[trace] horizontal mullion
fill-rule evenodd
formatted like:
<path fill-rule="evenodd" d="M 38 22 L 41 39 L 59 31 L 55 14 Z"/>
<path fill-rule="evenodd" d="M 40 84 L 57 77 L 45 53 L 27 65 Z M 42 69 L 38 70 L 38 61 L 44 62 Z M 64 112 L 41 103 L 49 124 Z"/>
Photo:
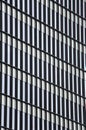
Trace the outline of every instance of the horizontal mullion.
<path fill-rule="evenodd" d="M 49 112 L 50 114 L 54 114 L 56 116 L 62 117 L 63 119 L 67 119 L 67 120 L 77 123 L 75 124 L 79 124 L 85 126 L 86 126 L 86 125 L 81 123 L 68 118 L 63 116 L 59 114 L 57 114 L 54 112 L 52 112 L 44 108 L 34 105 L 30 103 L 28 103 L 19 99 L 18 99 L 14 97 L 12 97 L 8 95 L 4 94 L 0 92 L 0 96 L 1 95 L 11 98 L 12 101 L 12 99 L 22 102 L 20 103 L 25 103 L 27 105 L 31 105 L 29 106 L 34 107 L 38 109 L 44 110 L 45 112 Z M 5 106 L 6 106 L 6 105 L 5 104 Z"/>
<path fill-rule="evenodd" d="M 51 2 L 55 3 L 65 9 L 71 13 L 72 13 L 77 16 L 84 20 L 86 20 L 86 18 L 81 16 L 82 15 L 80 15 L 76 13 L 70 9 L 69 9 L 66 7 L 60 4 L 56 1 L 52 0 L 49 1 L 53 1 Z"/>
<path fill-rule="evenodd" d="M 8 128 L 4 126 L 0 126 L 0 128 L 3 128 L 7 130 L 14 130 L 12 128 Z"/>
<path fill-rule="evenodd" d="M 36 48 L 38 47 L 31 45 L 33 44 L 28 44 L 27 42 L 23 41 L 22 40 L 17 38 L 18 37 L 15 37 L 10 34 L 9 34 L 6 32 L 0 30 L 0 32 L 4 33 L 12 38 L 13 38 L 19 41 L 28 46 L 30 46 L 44 53 L 50 55 L 48 56 L 52 56 L 52 57 L 57 59 L 58 60 L 63 62 L 69 65 L 71 65 L 71 67 L 75 67 L 73 68 L 78 69 L 84 72 L 85 70 L 79 67 L 67 62 L 67 61 L 62 60 L 64 59 L 60 59 L 60 58 L 53 55 L 39 48 Z"/>
<path fill-rule="evenodd" d="M 7 5 L 8 5 L 13 8 L 17 10 L 15 11 L 20 11 L 21 13 L 26 15 L 39 22 L 42 24 L 43 24 L 51 29 L 53 29 L 53 30 L 58 32 L 59 33 L 60 33 L 65 36 L 66 36 L 67 39 L 67 37 L 70 38 L 72 40 L 76 41 L 74 42 L 79 42 L 77 43 L 84 45 L 82 46 L 86 46 L 85 44 L 82 43 L 84 42 L 81 42 L 66 34 L 61 31 L 60 31 L 57 29 L 56 29 L 53 27 L 49 25 L 44 22 L 43 22 L 40 20 L 36 18 L 31 15 L 28 14 L 17 8 L 9 4 L 4 1 L 2 2 L 5 3 Z"/>
<path fill-rule="evenodd" d="M 84 20 L 86 20 L 86 18 L 81 16 L 82 15 L 80 15 L 76 13 L 70 9 L 69 9 L 66 7 L 60 4 L 56 1 L 52 0 L 49 1 L 51 1 L 59 6 L 60 6 L 71 13 L 72 13 L 77 16 Z M 7 2 L 2 0 L 2 2 L 3 2 L 12 6 L 11 4 L 7 3 Z M 14 7 L 14 6 L 13 5 L 13 7 Z M 16 6 L 16 8 L 17 8 L 17 7 Z"/>
<path fill-rule="evenodd" d="M 31 74 L 32 73 L 28 73 L 28 72 L 18 68 L 6 63 L 7 62 L 4 62 L 0 61 L 1 64 L 5 64 L 5 65 L 15 69 L 22 72 L 22 73 L 26 73 L 26 74 L 39 79 L 45 82 L 50 84 L 51 85 L 55 85 L 53 86 L 58 87 L 68 92 L 71 92 L 72 94 L 76 94 L 74 95 L 81 97 L 79 98 L 83 98 L 86 99 L 86 97 L 82 96 L 81 95 L 67 89 L 62 87 L 63 86 L 56 85 L 53 83 L 51 83 L 51 82 L 36 76 Z"/>

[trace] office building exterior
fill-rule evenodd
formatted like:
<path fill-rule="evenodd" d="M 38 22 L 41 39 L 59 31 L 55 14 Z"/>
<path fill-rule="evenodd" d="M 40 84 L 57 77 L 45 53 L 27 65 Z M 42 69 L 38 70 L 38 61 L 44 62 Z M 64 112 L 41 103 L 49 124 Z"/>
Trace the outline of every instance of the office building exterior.
<path fill-rule="evenodd" d="M 85 111 L 86 87 L 86 0 L 1 0 L 0 3 L 0 130 L 86 130 L 86 109 Z"/>

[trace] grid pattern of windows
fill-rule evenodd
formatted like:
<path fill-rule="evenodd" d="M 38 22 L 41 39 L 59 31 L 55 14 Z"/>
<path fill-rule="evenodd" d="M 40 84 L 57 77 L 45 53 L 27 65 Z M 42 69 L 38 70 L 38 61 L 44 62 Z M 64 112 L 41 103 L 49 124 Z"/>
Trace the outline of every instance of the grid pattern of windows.
<path fill-rule="evenodd" d="M 66 130 L 86 130 L 86 109 L 85 105 L 86 97 L 86 10 L 86 0 L 24 0 L 0 0 L 0 14 L 1 18 L 0 23 L 0 129 L 3 130 Z"/>

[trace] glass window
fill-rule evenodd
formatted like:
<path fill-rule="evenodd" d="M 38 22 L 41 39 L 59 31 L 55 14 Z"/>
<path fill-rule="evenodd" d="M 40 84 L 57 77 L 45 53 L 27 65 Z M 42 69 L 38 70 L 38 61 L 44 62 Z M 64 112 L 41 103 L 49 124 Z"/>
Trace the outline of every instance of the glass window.
<path fill-rule="evenodd" d="M 49 105 L 50 99 L 49 95 L 50 91 L 50 88 L 48 83 L 46 83 L 46 108 L 48 111 L 50 106 Z"/>
<path fill-rule="evenodd" d="M 2 74 L 2 86 L 1 90 L 2 88 L 1 92 L 4 93 L 7 91 L 5 90 L 6 88 L 5 89 L 6 85 L 5 79 L 6 75 L 4 74 Z"/>
<path fill-rule="evenodd" d="M 11 87 L 10 89 L 11 86 L 10 81 L 11 80 L 9 75 L 8 77 L 7 75 L 7 95 L 11 96 L 10 95 L 11 91 L 10 92 Z"/>
<path fill-rule="evenodd" d="M 18 82 L 17 85 L 18 86 L 17 91 L 17 98 L 20 99 L 21 99 L 20 94 L 21 91 L 20 88 L 21 90 L 20 85 L 21 85 L 20 80 L 16 81 Z"/>
<path fill-rule="evenodd" d="M 53 15 L 54 17 L 53 12 L 53 3 L 54 2 L 50 1 L 50 17 L 51 15 L 50 20 L 50 26 L 53 26 Z"/>
<path fill-rule="evenodd" d="M 40 51 L 37 50 L 37 77 L 41 77 L 41 64 L 40 55 Z"/>
<path fill-rule="evenodd" d="M 45 69 L 46 71 L 45 65 L 45 61 L 44 63 L 45 59 L 45 53 L 42 52 L 42 78 L 45 79 Z"/>
<path fill-rule="evenodd" d="M 59 31 L 61 31 L 61 20 L 62 10 L 60 6 L 58 7 L 59 9 L 59 20 L 58 18 L 59 22 Z"/>
<path fill-rule="evenodd" d="M 23 22 L 22 25 L 22 40 L 25 41 L 26 40 L 25 37 L 26 33 L 25 22 Z"/>
<path fill-rule="evenodd" d="M 26 64 L 25 66 L 26 60 L 26 46 L 27 45 L 23 44 L 23 47 L 22 52 L 23 50 L 22 59 L 22 67 L 25 72 L 26 69 Z"/>
<path fill-rule="evenodd" d="M 32 88 L 32 104 L 35 105 L 36 105 L 37 100 L 36 95 L 36 88 L 37 90 L 36 85 L 36 79 L 34 77 L 32 80 L 32 85 L 33 83 Z"/>
<path fill-rule="evenodd" d="M 5 25 L 6 27 L 5 20 L 6 22 L 5 13 L 2 12 L 2 24 L 3 22 L 2 27 L 2 31 L 7 31 L 4 29 L 6 29 Z"/>
<path fill-rule="evenodd" d="M 37 41 L 35 41 L 36 39 L 35 40 L 36 36 L 36 32 L 35 30 L 36 28 L 36 24 L 35 20 L 32 20 L 32 45 L 35 46 Z"/>
<path fill-rule="evenodd" d="M 27 59 L 27 63 L 28 65 L 27 68 L 29 74 L 31 71 L 30 67 L 31 69 L 31 48 L 32 47 L 28 46 L 27 51 L 28 52 Z"/>
<path fill-rule="evenodd" d="M 2 61 L 5 62 L 5 59 L 8 58 L 4 56 L 6 56 L 6 49 L 5 51 L 6 47 L 6 44 L 4 43 L 2 43 Z"/>
<path fill-rule="evenodd" d="M 37 19 L 39 19 L 40 15 L 40 4 L 38 0 L 37 2 Z"/>
<path fill-rule="evenodd" d="M 14 25 L 12 29 L 12 34 L 15 38 L 16 35 L 17 38 L 17 32 L 16 28 L 17 24 L 17 20 L 14 16 L 12 19 L 13 26 Z"/>
<path fill-rule="evenodd" d="M 26 125 L 25 120 L 25 113 L 22 113 L 22 130 L 25 130 L 26 128 L 26 126 L 25 123 Z"/>
<path fill-rule="evenodd" d="M 50 11 L 49 6 L 49 0 L 47 0 L 46 3 L 46 13 L 45 11 L 46 15 L 46 19 L 45 17 L 46 21 L 46 24 L 49 24 L 49 9 Z"/>
<path fill-rule="evenodd" d="M 20 9 L 20 2 L 21 4 L 20 0 L 17 0 L 17 8 Z"/>
<path fill-rule="evenodd" d="M 59 92 L 58 87 L 55 87 L 55 106 L 56 110 L 55 108 L 55 113 L 58 114 L 58 104 L 59 102 L 58 101 L 59 97 L 58 99 Z"/>
<path fill-rule="evenodd" d="M 67 99 L 67 93 L 68 92 L 64 91 L 64 116 L 67 117 L 67 109 L 66 105 Z"/>
<path fill-rule="evenodd" d="M 35 69 L 36 63 L 36 59 L 38 58 L 35 58 L 36 54 L 36 52 L 35 48 L 32 48 L 32 74 L 35 75 L 36 75 L 36 71 Z"/>
<path fill-rule="evenodd" d="M 27 41 L 30 45 L 31 43 L 31 20 L 28 16 L 27 18 Z"/>
<path fill-rule="evenodd" d="M 54 87 L 55 86 L 51 85 L 51 112 L 55 112 L 54 109 L 55 111 L 54 107 L 55 101 L 54 103 L 55 98 L 54 93 Z"/>
<path fill-rule="evenodd" d="M 63 91 L 64 90 L 60 89 L 60 115 L 63 115 L 63 110 L 64 112 L 63 105 Z"/>
<path fill-rule="evenodd" d="M 41 91 L 42 91 L 40 87 L 41 87 L 40 80 L 38 78 L 37 83 L 37 94 L 36 92 L 37 96 L 37 106 L 39 106 L 40 108 L 41 104 Z"/>
<path fill-rule="evenodd" d="M 25 1 L 27 2 L 27 14 L 30 14 L 30 0 Z"/>
<path fill-rule="evenodd" d="M 15 62 L 16 58 L 16 40 L 14 38 L 12 42 L 13 42 L 13 50 L 12 61 L 12 65 L 15 66 L 16 66 L 16 60 Z M 15 59 L 15 60 L 14 61 L 14 59 Z"/>
<path fill-rule="evenodd" d="M 3 104 L 1 107 L 1 126 L 5 126 L 4 125 L 5 120 L 4 122 L 5 119 L 3 118 L 7 118 L 4 116 L 6 116 L 4 112 L 5 106 Z"/>

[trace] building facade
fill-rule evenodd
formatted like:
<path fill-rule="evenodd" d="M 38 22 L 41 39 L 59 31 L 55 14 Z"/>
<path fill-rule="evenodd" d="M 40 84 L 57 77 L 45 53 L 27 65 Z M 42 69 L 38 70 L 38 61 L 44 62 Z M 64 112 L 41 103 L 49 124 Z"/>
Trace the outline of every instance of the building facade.
<path fill-rule="evenodd" d="M 86 0 L 1 0 L 0 3 L 0 130 L 86 130 L 86 109 L 85 111 L 86 87 Z"/>

